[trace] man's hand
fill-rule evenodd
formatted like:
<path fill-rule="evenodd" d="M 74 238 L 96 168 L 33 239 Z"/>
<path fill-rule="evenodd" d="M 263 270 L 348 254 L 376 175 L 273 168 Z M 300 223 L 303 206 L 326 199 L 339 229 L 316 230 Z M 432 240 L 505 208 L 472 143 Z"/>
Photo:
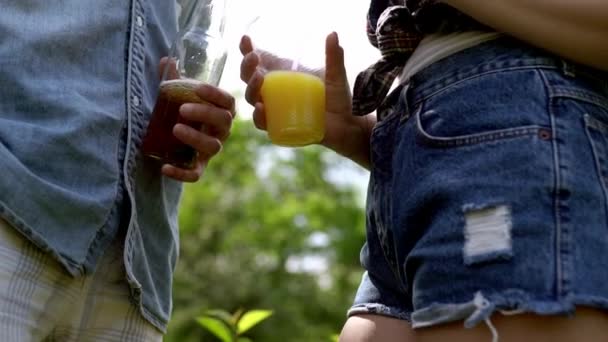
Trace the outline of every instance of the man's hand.
<path fill-rule="evenodd" d="M 198 130 L 190 126 L 178 122 L 173 129 L 174 135 L 181 141 L 197 150 L 199 155 L 196 167 L 190 170 L 178 168 L 168 164 L 163 165 L 162 173 L 167 176 L 183 182 L 194 182 L 198 181 L 210 159 L 220 152 L 223 144 L 229 136 L 233 119 L 236 115 L 234 97 L 221 89 L 210 85 L 201 85 L 196 89 L 196 93 L 205 103 L 187 103 L 181 106 L 180 115 L 185 119 L 191 122 L 199 123 L 202 128 Z"/>

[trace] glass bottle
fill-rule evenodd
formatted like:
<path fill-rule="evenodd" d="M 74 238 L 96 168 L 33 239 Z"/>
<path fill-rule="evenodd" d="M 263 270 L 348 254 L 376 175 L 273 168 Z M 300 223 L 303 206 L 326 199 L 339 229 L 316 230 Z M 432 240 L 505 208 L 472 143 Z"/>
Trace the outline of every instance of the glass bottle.
<path fill-rule="evenodd" d="M 196 166 L 198 153 L 195 149 L 177 139 L 173 134 L 173 127 L 178 123 L 186 124 L 198 129 L 202 128 L 195 123 L 184 119 L 179 115 L 179 109 L 183 103 L 200 103 L 205 102 L 196 95 L 195 89 L 202 84 L 210 84 L 215 86 L 219 84 L 227 58 L 227 50 L 224 38 L 224 34 L 226 19 L 226 0 L 196 0 L 183 2 L 180 17 L 181 29 L 171 48 L 168 58 L 164 60 L 162 67 L 162 78 L 160 83 L 158 96 L 148 128 L 142 144 L 142 152 L 146 157 L 158 160 L 162 164 L 170 164 L 183 169 L 191 169 Z"/>

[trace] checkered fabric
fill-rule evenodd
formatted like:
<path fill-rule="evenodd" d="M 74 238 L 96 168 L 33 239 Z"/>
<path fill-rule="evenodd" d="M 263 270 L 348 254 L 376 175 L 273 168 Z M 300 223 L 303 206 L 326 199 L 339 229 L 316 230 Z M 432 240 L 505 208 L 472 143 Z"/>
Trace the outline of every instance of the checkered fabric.
<path fill-rule="evenodd" d="M 139 312 L 139 307 L 131 302 L 130 289 L 126 281 L 124 266 L 122 259 L 122 240 L 116 240 L 113 248 L 107 251 L 94 274 L 86 277 L 74 278 L 67 273 L 57 261 L 34 245 L 0 218 L 0 300 L 0 341 L 20 342 L 41 341 L 81 342 L 92 341 L 162 341 L 162 333 L 146 321 Z"/>

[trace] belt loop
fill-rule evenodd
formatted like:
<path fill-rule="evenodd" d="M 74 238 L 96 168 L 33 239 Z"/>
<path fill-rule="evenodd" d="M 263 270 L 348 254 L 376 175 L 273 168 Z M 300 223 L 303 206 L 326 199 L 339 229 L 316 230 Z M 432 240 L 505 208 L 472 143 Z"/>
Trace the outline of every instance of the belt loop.
<path fill-rule="evenodd" d="M 562 67 L 562 71 L 565 76 L 572 77 L 572 78 L 576 77 L 576 70 L 574 65 L 563 59 L 561 59 Z"/>
<path fill-rule="evenodd" d="M 403 88 L 400 92 L 400 96 L 402 100 L 403 111 L 400 118 L 400 122 L 406 121 L 410 116 L 410 110 L 411 110 L 410 106 L 409 91 L 411 87 L 411 80 L 409 80 L 404 83 Z"/>

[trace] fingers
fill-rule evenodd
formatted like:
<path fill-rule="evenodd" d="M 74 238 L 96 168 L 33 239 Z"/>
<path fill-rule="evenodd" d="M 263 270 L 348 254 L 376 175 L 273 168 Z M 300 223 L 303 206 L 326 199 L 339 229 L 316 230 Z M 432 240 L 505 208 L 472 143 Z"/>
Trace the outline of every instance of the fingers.
<path fill-rule="evenodd" d="M 211 85 L 203 84 L 194 89 L 196 94 L 201 100 L 210 103 L 218 107 L 223 109 L 228 110 L 232 117 L 236 117 L 236 111 L 235 98 L 227 92 L 217 87 Z"/>
<path fill-rule="evenodd" d="M 292 65 L 293 61 L 287 58 L 282 58 L 270 52 L 263 49 L 255 48 L 253 45 L 251 38 L 247 36 L 243 36 L 239 45 L 240 50 L 244 58 L 244 59 L 257 57 L 256 67 L 258 64 L 265 69 L 271 70 L 286 69 Z"/>
<path fill-rule="evenodd" d="M 229 111 L 207 104 L 184 104 L 180 110 L 180 115 L 189 120 L 201 124 L 203 128 L 198 130 L 188 125 L 179 123 L 174 126 L 173 133 L 179 140 L 197 150 L 199 156 L 195 168 L 191 169 L 183 169 L 167 164 L 163 165 L 161 172 L 165 175 L 179 181 L 186 182 L 197 182 L 200 178 L 209 160 L 222 151 L 222 142 L 228 138 L 233 117 Z"/>
<path fill-rule="evenodd" d="M 263 130 L 267 130 L 267 126 L 265 110 L 263 103 L 257 102 L 259 103 L 254 104 L 253 120 L 256 128 Z"/>
<path fill-rule="evenodd" d="M 255 106 L 256 103 L 261 101 L 261 89 L 264 81 L 264 77 L 261 73 L 256 71 L 252 76 L 248 82 L 245 93 L 245 98 L 247 102 L 253 106 Z"/>
<path fill-rule="evenodd" d="M 209 103 L 186 103 L 180 107 L 180 116 L 194 125 L 202 127 L 200 130 L 179 122 L 173 128 L 173 134 L 180 141 L 194 148 L 198 153 L 199 157 L 195 169 L 183 169 L 168 164 L 164 165 L 161 170 L 164 175 L 183 182 L 195 182 L 199 180 L 208 161 L 222 150 L 222 142 L 228 138 L 234 116 L 234 104 L 229 95 L 216 87 L 208 87 L 202 86 L 197 89 L 198 96 L 209 101 Z"/>
<path fill-rule="evenodd" d="M 260 62 L 259 56 L 255 52 L 251 40 L 248 36 L 243 36 L 239 45 L 241 53 L 243 54 L 243 59 L 241 63 L 240 72 L 240 77 L 243 82 L 248 83 L 251 78 L 255 72 Z"/>
<path fill-rule="evenodd" d="M 254 106 L 256 102 L 260 101 L 260 92 L 263 81 L 263 77 L 262 73 L 258 68 L 259 62 L 260 60 L 257 54 L 247 49 L 251 47 L 244 47 L 241 52 L 250 51 L 245 54 L 241 64 L 241 70 L 240 77 L 243 82 L 247 83 L 245 98 L 248 103 Z"/>
<path fill-rule="evenodd" d="M 188 125 L 181 123 L 176 124 L 173 129 L 173 134 L 181 141 L 197 150 L 201 156 L 211 157 L 220 152 L 222 147 L 222 142 L 228 138 L 234 116 L 230 110 L 210 104 L 204 103 L 188 103 L 180 106 L 180 115 L 188 121 L 201 127 L 201 129 L 196 129 Z"/>
<path fill-rule="evenodd" d="M 234 115 L 227 109 L 204 103 L 189 103 L 181 106 L 180 109 L 180 115 L 185 119 L 191 122 L 194 122 L 205 128 L 204 132 L 213 137 L 218 139 L 223 142 L 228 138 Z"/>
<path fill-rule="evenodd" d="M 222 147 L 222 143 L 220 139 L 204 133 L 203 132 L 185 124 L 176 124 L 173 129 L 173 134 L 181 141 L 186 144 L 191 146 L 198 151 L 200 155 L 208 159 L 221 151 Z"/>
<path fill-rule="evenodd" d="M 255 52 L 250 52 L 243 57 L 240 68 L 240 76 L 241 80 L 247 83 L 255 71 L 256 71 L 259 64 L 259 57 Z"/>
<path fill-rule="evenodd" d="M 179 181 L 192 183 L 198 181 L 202 175 L 206 166 L 206 162 L 203 162 L 199 160 L 195 168 L 190 170 L 178 168 L 174 166 L 168 164 L 162 165 L 161 172 L 166 176 L 172 178 Z"/>
<path fill-rule="evenodd" d="M 239 46 L 240 51 L 243 55 L 244 56 L 251 52 L 253 52 L 254 49 L 252 41 L 250 37 L 246 35 L 244 35 L 241 39 Z"/>
<path fill-rule="evenodd" d="M 243 81 L 247 83 L 255 71 L 258 70 L 263 72 L 267 70 L 286 70 L 291 69 L 293 62 L 291 59 L 286 58 L 282 58 L 265 50 L 254 48 L 252 41 L 248 36 L 243 36 L 239 46 L 240 50 L 243 55 L 243 59 L 241 63 L 241 71 L 240 76 Z"/>
<path fill-rule="evenodd" d="M 195 168 L 191 169 L 184 169 L 176 167 L 172 165 L 166 164 L 162 166 L 161 171 L 164 175 L 183 182 L 195 182 L 199 180 L 203 173 L 205 167 L 210 159 L 221 151 L 222 147 L 220 140 L 206 134 L 187 125 L 181 124 L 177 124 L 173 130 L 173 134 L 181 141 L 195 148 L 198 152 L 199 157 Z"/>
<path fill-rule="evenodd" d="M 262 130 L 266 130 L 266 116 L 260 93 L 264 78 L 264 74 L 266 70 L 282 69 L 287 64 L 291 64 L 290 60 L 280 58 L 272 54 L 262 50 L 256 50 L 253 45 L 251 38 L 245 35 L 243 36 L 239 45 L 240 50 L 243 56 L 240 73 L 241 80 L 247 84 L 245 95 L 246 101 L 254 107 L 253 116 L 253 120 L 256 127 Z"/>

